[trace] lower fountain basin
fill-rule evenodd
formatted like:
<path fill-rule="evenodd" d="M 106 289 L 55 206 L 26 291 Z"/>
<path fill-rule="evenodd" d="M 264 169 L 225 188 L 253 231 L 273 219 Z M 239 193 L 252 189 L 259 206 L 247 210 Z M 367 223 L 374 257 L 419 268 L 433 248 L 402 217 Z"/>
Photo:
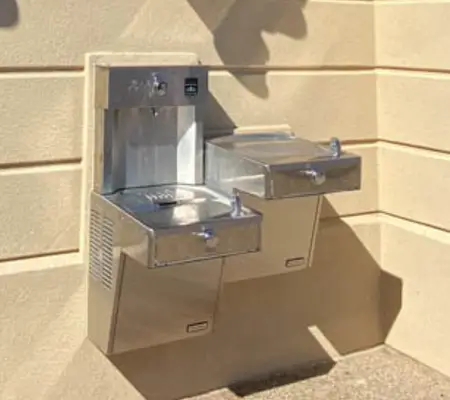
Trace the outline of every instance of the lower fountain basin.
<path fill-rule="evenodd" d="M 215 221 L 231 219 L 232 208 L 230 199 L 215 192 L 203 186 L 175 185 L 166 185 L 164 186 L 127 189 L 105 197 L 145 225 L 154 229 L 171 229 L 196 224 L 214 223 Z M 243 207 L 240 218 L 252 217 L 255 213 Z"/>
<path fill-rule="evenodd" d="M 235 214 L 229 198 L 201 185 L 164 185 L 164 186 L 136 188 L 118 191 L 113 194 L 103 195 L 92 194 L 91 201 L 92 207 L 109 220 L 118 245 L 124 253 L 150 268 L 223 257 L 259 251 L 261 238 L 260 228 L 262 216 L 258 213 L 244 207 L 239 214 Z"/>

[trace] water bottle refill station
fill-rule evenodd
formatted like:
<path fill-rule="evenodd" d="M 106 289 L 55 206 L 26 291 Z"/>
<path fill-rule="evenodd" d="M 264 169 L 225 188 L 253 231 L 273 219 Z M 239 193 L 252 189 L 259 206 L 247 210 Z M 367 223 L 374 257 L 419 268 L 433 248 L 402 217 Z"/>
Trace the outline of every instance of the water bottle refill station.
<path fill-rule="evenodd" d="M 205 140 L 203 134 L 203 112 L 208 96 L 208 71 L 205 66 L 190 66 L 151 66 L 97 67 L 102 78 L 95 91 L 95 106 L 102 111 L 102 122 L 96 131 L 94 155 L 94 181 L 90 197 L 89 232 L 88 335 L 90 339 L 105 354 L 120 353 L 211 333 L 222 286 L 222 273 L 226 265 L 252 253 L 256 255 L 264 251 L 264 212 L 249 207 L 243 200 L 243 194 L 257 198 L 262 202 L 282 202 L 292 197 L 304 198 L 302 233 L 298 239 L 290 238 L 300 253 L 297 258 L 287 254 L 283 265 L 273 267 L 295 271 L 309 263 L 313 248 L 322 195 L 332 192 L 356 190 L 360 188 L 361 158 L 341 151 L 339 140 L 333 139 L 328 146 L 322 146 L 287 133 L 231 135 Z M 287 239 L 279 236 L 280 243 Z"/>

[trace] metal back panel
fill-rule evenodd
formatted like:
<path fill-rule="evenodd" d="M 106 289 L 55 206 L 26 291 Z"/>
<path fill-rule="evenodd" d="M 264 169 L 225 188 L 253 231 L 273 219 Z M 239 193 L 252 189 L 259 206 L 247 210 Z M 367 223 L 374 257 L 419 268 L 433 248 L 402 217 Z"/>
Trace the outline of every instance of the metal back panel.
<path fill-rule="evenodd" d="M 101 181 L 93 185 L 103 194 L 112 193 L 120 189 L 171 184 L 201 184 L 203 180 L 203 143 L 202 106 L 206 101 L 208 93 L 207 70 L 203 67 L 128 67 L 110 68 L 109 73 L 107 94 L 103 100 L 98 102 L 104 109 L 104 127 L 101 140 L 97 140 L 97 152 L 101 153 L 101 164 L 96 166 L 102 170 L 94 176 Z"/>
<path fill-rule="evenodd" d="M 208 97 L 208 72 L 206 66 L 169 66 L 129 67 L 115 67 L 109 68 L 106 97 L 100 100 L 105 109 L 137 108 L 171 106 L 194 106 L 203 105 Z"/>

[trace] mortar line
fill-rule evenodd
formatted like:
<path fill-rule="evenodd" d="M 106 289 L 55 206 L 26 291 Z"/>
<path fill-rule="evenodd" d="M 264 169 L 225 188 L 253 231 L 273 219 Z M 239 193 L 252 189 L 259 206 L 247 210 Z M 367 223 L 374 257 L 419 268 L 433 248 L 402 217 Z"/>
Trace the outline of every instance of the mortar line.
<path fill-rule="evenodd" d="M 0 172 L 9 170 L 18 169 L 32 169 L 36 168 L 37 169 L 45 167 L 58 166 L 69 166 L 71 165 L 76 166 L 80 166 L 82 161 L 80 157 L 75 158 L 63 159 L 50 160 L 34 161 L 30 161 L 10 163 L 0 163 Z"/>
<path fill-rule="evenodd" d="M 429 223 L 402 216 L 383 210 L 380 210 L 379 213 L 380 215 L 389 217 L 390 218 L 397 219 L 401 221 L 410 223 L 415 225 L 419 225 L 428 228 L 447 234 L 450 233 L 450 229 L 448 229 Z"/>
<path fill-rule="evenodd" d="M 394 71 L 401 72 L 418 73 L 441 74 L 446 74 L 444 75 L 450 74 L 450 69 L 440 68 L 417 67 L 400 66 L 382 65 L 377 65 L 374 70 L 385 71 Z"/>
<path fill-rule="evenodd" d="M 33 259 L 37 261 L 40 259 L 55 256 L 68 255 L 73 254 L 75 255 L 79 250 L 78 248 L 69 249 L 49 252 L 43 253 L 39 253 L 23 255 L 7 257 L 0 259 L 0 272 L 3 263 L 8 263 L 12 262 L 32 260 Z"/>
<path fill-rule="evenodd" d="M 19 67 L 21 66 L 15 67 L 0 67 L 0 74 L 21 73 L 43 73 L 68 72 L 84 72 L 84 66 L 52 66 L 29 66 Z"/>
<path fill-rule="evenodd" d="M 366 65 L 362 64 L 342 65 L 337 64 L 333 65 L 264 65 L 239 65 L 211 64 L 204 64 L 210 71 L 241 72 L 255 72 L 286 71 L 316 71 L 320 72 L 347 71 L 390 71 L 444 74 L 450 74 L 450 68 L 418 67 L 387 65 Z M 85 69 L 83 65 L 73 65 L 69 66 L 55 65 L 45 65 L 41 66 L 37 65 L 35 66 L 18 66 L 0 67 L 0 74 L 21 73 L 37 73 L 78 72 L 84 72 Z"/>

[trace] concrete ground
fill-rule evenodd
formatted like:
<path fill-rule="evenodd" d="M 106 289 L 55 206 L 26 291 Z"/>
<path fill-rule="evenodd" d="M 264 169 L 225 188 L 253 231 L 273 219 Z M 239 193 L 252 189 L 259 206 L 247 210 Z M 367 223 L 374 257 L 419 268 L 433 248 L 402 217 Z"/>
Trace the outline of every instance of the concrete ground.
<path fill-rule="evenodd" d="M 235 400 L 239 399 L 254 400 L 317 400 L 323 399 L 330 400 L 410 400 L 431 400 L 450 399 L 450 378 L 439 373 L 387 347 L 382 347 L 377 349 L 346 358 L 334 365 L 316 367 L 315 370 L 301 370 L 275 375 L 265 380 L 239 384 L 232 388 L 228 388 L 190 398 L 192 400 Z"/>

